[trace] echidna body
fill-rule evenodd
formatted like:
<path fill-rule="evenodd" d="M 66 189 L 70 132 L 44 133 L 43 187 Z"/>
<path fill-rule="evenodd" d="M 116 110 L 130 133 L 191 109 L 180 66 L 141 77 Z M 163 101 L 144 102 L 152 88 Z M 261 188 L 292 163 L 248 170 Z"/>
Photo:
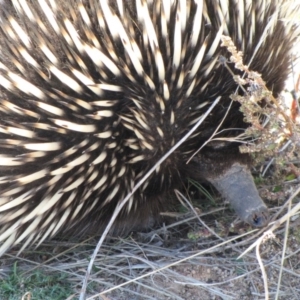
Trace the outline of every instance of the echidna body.
<path fill-rule="evenodd" d="M 3 0 L 0 21 L 0 236 L 0 254 L 19 242 L 23 242 L 23 248 L 34 242 L 40 242 L 60 232 L 72 231 L 78 233 L 102 227 L 110 217 L 115 208 L 152 166 L 192 128 L 218 96 L 221 100 L 201 125 L 170 157 L 165 160 L 131 198 L 122 211 L 116 226 L 131 226 L 156 215 L 168 205 L 168 194 L 188 177 L 198 179 L 203 178 L 213 183 L 231 202 L 243 219 L 257 226 L 265 225 L 267 218 L 266 207 L 258 196 L 248 170 L 249 157 L 239 153 L 238 144 L 228 144 L 216 147 L 207 145 L 187 164 L 192 155 L 206 142 L 224 118 L 219 137 L 234 137 L 246 127 L 238 103 L 231 103 L 230 96 L 238 87 L 225 67 L 218 63 L 220 55 L 228 57 L 227 49 L 219 47 L 221 35 L 230 36 L 239 50 L 243 51 L 245 64 L 250 64 L 250 68 L 260 73 L 276 96 L 283 88 L 289 69 L 290 52 L 297 32 L 291 29 L 290 18 L 294 9 L 284 1 L 174 1 L 98 1 L 94 0 L 76 1 L 31 1 Z"/>

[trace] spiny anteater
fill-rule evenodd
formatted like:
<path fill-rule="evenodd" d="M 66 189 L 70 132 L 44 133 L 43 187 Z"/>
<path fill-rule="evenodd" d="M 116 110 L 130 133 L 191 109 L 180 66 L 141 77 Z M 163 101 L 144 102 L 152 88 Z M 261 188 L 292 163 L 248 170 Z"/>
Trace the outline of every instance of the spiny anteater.
<path fill-rule="evenodd" d="M 23 242 L 23 248 L 33 243 L 66 231 L 79 233 L 100 227 L 107 222 L 118 203 L 128 194 L 143 175 L 178 141 L 182 138 L 201 117 L 219 95 L 222 99 L 194 134 L 169 157 L 134 195 L 123 209 L 116 226 L 131 226 L 150 219 L 168 205 L 167 196 L 187 178 L 209 180 L 229 200 L 242 219 L 256 226 L 264 226 L 268 218 L 267 208 L 259 197 L 248 169 L 249 156 L 240 154 L 237 143 L 213 145 L 209 143 L 187 164 L 190 157 L 207 141 L 223 119 L 231 102 L 229 95 L 238 89 L 229 71 L 219 61 L 220 55 L 228 57 L 228 50 L 219 46 L 221 35 L 230 36 L 238 49 L 244 52 L 244 62 L 260 73 L 275 96 L 282 90 L 289 70 L 289 56 L 296 34 L 289 21 L 295 8 L 285 1 L 273 0 L 188 1 L 138 0 L 134 1 L 78 0 L 67 1 L 51 0 L 2 0 L 0 19 L 0 121 L 0 244 L 0 255 L 16 243 Z M 234 101 L 217 137 L 234 137 L 246 127 L 238 103 Z"/>

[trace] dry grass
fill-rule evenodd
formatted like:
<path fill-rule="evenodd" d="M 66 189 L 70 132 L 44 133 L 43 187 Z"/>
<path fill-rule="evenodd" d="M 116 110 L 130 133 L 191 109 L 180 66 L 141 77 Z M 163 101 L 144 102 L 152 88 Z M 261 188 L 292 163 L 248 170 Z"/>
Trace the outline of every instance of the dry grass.
<path fill-rule="evenodd" d="M 97 254 L 91 275 L 88 281 L 87 299 L 250 299 L 300 299 L 299 281 L 300 277 L 300 251 L 299 208 L 298 199 L 291 197 L 288 202 L 272 208 L 273 215 L 284 207 L 282 214 L 283 225 L 277 221 L 261 231 L 253 230 L 246 225 L 238 222 L 229 223 L 233 214 L 228 208 L 224 210 L 224 203 L 217 201 L 221 207 L 210 207 L 206 213 L 195 215 L 193 211 L 178 214 L 169 225 L 146 233 L 134 233 L 126 238 L 108 238 Z M 9 280 L 12 269 L 16 261 L 19 280 L 14 287 L 15 293 L 0 297 L 2 299 L 19 299 L 27 293 L 26 299 L 78 299 L 88 264 L 97 240 L 91 239 L 77 244 L 51 241 L 49 244 L 45 243 L 37 250 L 24 252 L 20 257 L 15 257 L 13 251 L 3 257 L 1 264 L 2 285 Z M 66 288 L 65 298 L 40 297 L 35 288 L 23 284 L 25 279 L 37 273 L 56 278 L 65 278 L 59 283 Z M 269 234 L 271 238 L 261 239 L 270 228 L 273 235 Z M 203 229 L 199 222 L 199 218 L 211 230 Z M 288 189 L 298 191 L 295 186 L 290 185 Z M 253 246 L 261 242 L 256 251 Z M 0 283 L 0 296 L 2 288 Z M 259 265 L 260 258 L 262 266 Z M 289 221 L 288 226 L 284 226 Z"/>

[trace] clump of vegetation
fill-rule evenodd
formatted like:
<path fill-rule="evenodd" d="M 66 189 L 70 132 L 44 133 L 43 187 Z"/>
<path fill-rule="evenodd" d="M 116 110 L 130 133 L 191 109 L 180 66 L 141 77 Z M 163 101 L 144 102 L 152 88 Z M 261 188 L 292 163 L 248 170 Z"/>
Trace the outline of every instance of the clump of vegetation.
<path fill-rule="evenodd" d="M 17 263 L 13 264 L 13 269 L 11 273 L 8 277 L 2 279 L 0 283 L 0 299 L 17 300 L 22 299 L 39 300 L 43 299 L 44 300 L 64 300 L 68 298 L 72 293 L 71 284 L 66 281 L 66 277 L 63 273 L 59 273 L 51 274 L 47 272 L 43 272 L 40 270 L 36 270 L 33 272 L 29 272 L 27 275 L 18 270 Z"/>
<path fill-rule="evenodd" d="M 233 101 L 238 101 L 241 105 L 240 109 L 244 116 L 245 120 L 250 126 L 238 138 L 241 142 L 240 151 L 244 153 L 251 153 L 259 161 L 261 157 L 274 157 L 279 160 L 279 164 L 282 159 L 287 161 L 292 152 L 299 149 L 300 131 L 296 121 L 288 113 L 288 111 L 280 96 L 277 100 L 268 89 L 260 74 L 250 70 L 247 65 L 243 65 L 242 52 L 238 51 L 229 36 L 222 36 L 222 46 L 227 48 L 231 54 L 230 61 L 235 64 L 235 68 L 243 72 L 243 76 L 235 75 L 226 63 L 226 59 L 221 59 L 223 63 L 244 93 L 242 96 L 237 94 L 230 95 Z M 288 149 L 283 156 L 282 149 Z M 280 152 L 281 156 L 277 156 Z"/>

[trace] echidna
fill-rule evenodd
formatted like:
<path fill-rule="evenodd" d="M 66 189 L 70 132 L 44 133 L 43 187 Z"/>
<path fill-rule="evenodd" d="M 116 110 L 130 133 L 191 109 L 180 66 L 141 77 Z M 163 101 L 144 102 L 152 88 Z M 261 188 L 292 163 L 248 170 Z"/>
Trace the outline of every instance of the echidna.
<path fill-rule="evenodd" d="M 35 242 L 39 242 L 60 232 L 80 233 L 99 228 L 108 221 L 115 208 L 150 168 L 191 129 L 218 96 L 221 100 L 201 125 L 168 159 L 163 162 L 126 204 L 119 217 L 115 227 L 131 226 L 152 219 L 169 204 L 168 195 L 187 178 L 209 181 L 227 198 L 243 220 L 255 226 L 264 226 L 268 219 L 267 208 L 258 195 L 249 170 L 250 156 L 239 153 L 239 143 L 208 144 L 189 161 L 192 156 L 209 138 L 223 120 L 218 137 L 234 137 L 247 127 L 237 102 L 231 103 L 229 96 L 237 90 L 237 85 L 228 71 L 219 61 L 220 56 L 228 57 L 228 50 L 220 46 L 221 35 L 230 36 L 239 51 L 243 51 L 245 64 L 250 64 L 251 69 L 260 73 L 275 96 L 282 90 L 289 71 L 290 54 L 296 34 L 290 25 L 290 18 L 294 9 L 285 0 L 233 0 L 227 1 L 205 0 L 138 0 L 134 1 L 82 0 L 61 1 L 57 0 L 2 0 L 0 16 L 0 230 L 0 254 L 21 241 L 24 247 Z"/>

